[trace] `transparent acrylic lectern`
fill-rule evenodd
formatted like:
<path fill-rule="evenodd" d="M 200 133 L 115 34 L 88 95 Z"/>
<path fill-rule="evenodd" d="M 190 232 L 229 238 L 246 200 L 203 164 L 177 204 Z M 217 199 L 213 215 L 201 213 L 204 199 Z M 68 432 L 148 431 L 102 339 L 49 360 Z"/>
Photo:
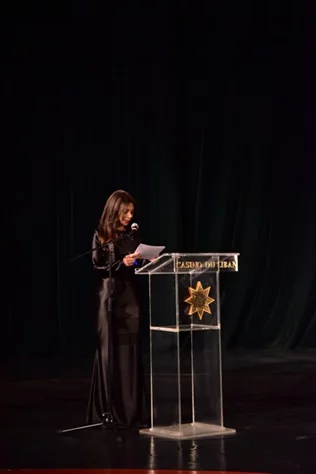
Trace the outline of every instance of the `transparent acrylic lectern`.
<path fill-rule="evenodd" d="M 236 430 L 224 427 L 223 420 L 222 380 L 221 367 L 221 335 L 219 273 L 223 271 L 238 272 L 238 252 L 225 254 L 163 254 L 156 260 L 136 270 L 136 275 L 148 275 L 149 285 L 150 354 L 151 428 L 139 431 L 144 434 L 174 439 L 187 439 L 234 434 Z"/>

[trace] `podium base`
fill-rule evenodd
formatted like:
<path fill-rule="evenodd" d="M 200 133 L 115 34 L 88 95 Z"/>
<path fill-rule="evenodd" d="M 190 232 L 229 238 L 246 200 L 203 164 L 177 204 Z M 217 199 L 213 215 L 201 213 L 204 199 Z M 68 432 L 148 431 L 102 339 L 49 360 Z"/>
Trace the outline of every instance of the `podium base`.
<path fill-rule="evenodd" d="M 140 434 L 170 439 L 183 440 L 199 438 L 215 437 L 219 437 L 236 434 L 236 430 L 234 429 L 222 427 L 220 425 L 216 425 L 201 423 L 187 423 L 189 424 L 178 425 L 162 426 L 145 429 L 139 431 Z"/>

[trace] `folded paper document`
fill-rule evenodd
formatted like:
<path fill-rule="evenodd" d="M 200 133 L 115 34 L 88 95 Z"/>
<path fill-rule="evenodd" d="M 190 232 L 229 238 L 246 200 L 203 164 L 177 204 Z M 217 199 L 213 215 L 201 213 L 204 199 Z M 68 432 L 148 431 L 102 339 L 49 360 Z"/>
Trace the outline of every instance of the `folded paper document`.
<path fill-rule="evenodd" d="M 144 244 L 140 244 L 135 251 L 135 253 L 139 253 L 140 254 L 142 259 L 146 259 L 148 260 L 153 259 L 159 256 L 160 252 L 162 252 L 165 248 L 165 246 L 151 246 Z"/>

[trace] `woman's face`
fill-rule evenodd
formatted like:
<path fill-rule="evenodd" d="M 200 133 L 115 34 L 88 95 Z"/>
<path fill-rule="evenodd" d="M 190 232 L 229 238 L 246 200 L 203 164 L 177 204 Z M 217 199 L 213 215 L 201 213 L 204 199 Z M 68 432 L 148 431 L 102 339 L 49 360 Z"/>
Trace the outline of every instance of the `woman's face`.
<path fill-rule="evenodd" d="M 133 218 L 134 212 L 134 205 L 131 203 L 126 206 L 124 206 L 123 210 L 120 215 L 119 218 L 120 223 L 123 227 L 127 227 L 130 223 Z"/>

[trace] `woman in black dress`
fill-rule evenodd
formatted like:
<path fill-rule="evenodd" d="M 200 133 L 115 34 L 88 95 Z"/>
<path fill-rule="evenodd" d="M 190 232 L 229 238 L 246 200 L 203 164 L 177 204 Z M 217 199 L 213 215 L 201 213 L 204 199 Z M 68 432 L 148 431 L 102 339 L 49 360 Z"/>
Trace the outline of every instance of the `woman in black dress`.
<path fill-rule="evenodd" d="M 145 412 L 145 404 L 141 365 L 139 320 L 140 316 L 140 308 L 135 271 L 135 261 L 142 256 L 134 252 L 140 242 L 137 235 L 130 237 L 129 232 L 135 209 L 134 199 L 125 191 L 118 190 L 113 193 L 106 202 L 98 227 L 93 236 L 92 248 L 98 247 L 92 254 L 92 260 L 97 278 L 98 314 L 98 346 L 96 350 L 87 414 L 87 424 L 96 423 L 104 421 L 104 414 L 109 412 L 113 415 L 115 423 L 128 427 L 146 425 Z M 112 317 L 109 322 L 108 303 L 109 293 L 112 288 Z M 111 250 L 112 278 L 110 283 L 109 276 L 109 254 Z M 108 246 L 100 247 L 104 243 L 119 238 L 119 240 Z M 110 407 L 107 405 L 110 394 Z"/>

